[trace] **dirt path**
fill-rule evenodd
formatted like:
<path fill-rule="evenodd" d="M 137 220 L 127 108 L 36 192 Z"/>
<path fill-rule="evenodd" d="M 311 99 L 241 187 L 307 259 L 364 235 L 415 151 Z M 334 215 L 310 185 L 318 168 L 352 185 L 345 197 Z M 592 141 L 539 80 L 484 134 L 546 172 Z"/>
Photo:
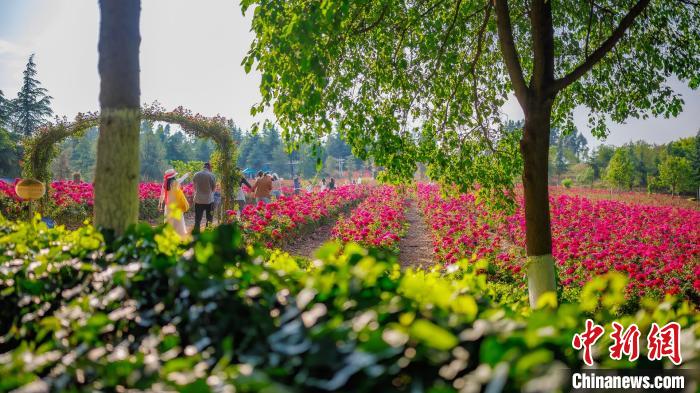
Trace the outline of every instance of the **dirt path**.
<path fill-rule="evenodd" d="M 403 267 L 422 267 L 428 269 L 434 264 L 433 245 L 426 225 L 422 216 L 418 210 L 415 201 L 412 201 L 407 211 L 406 216 L 409 226 L 405 237 L 399 241 L 400 252 L 398 260 Z"/>
<path fill-rule="evenodd" d="M 296 239 L 283 247 L 283 250 L 294 256 L 299 256 L 311 259 L 314 258 L 315 251 L 331 238 L 331 231 L 335 223 L 335 219 L 331 222 L 321 226 L 311 233 Z"/>

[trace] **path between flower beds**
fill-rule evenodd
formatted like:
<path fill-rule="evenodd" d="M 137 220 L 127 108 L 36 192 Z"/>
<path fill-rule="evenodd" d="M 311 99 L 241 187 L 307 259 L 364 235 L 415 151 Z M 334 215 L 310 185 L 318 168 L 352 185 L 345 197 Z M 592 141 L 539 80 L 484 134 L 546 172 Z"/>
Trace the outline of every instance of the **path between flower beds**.
<path fill-rule="evenodd" d="M 301 256 L 310 259 L 314 258 L 315 251 L 323 245 L 323 244 L 331 239 L 331 231 L 337 220 L 332 220 L 332 221 L 319 227 L 315 230 L 307 235 L 294 240 L 283 247 L 283 250 L 294 256 Z"/>
<path fill-rule="evenodd" d="M 409 267 L 430 269 L 434 263 L 434 257 L 432 249 L 433 248 L 429 233 L 423 217 L 418 210 L 416 204 L 415 200 L 411 200 L 406 216 L 409 227 L 405 236 L 400 240 L 399 245 L 400 251 L 398 259 L 402 267 L 406 268 Z"/>
<path fill-rule="evenodd" d="M 398 259 L 402 267 L 421 267 L 427 269 L 431 268 L 434 263 L 434 256 L 432 250 L 432 243 L 423 217 L 417 209 L 415 201 L 412 200 L 406 213 L 407 222 L 409 226 L 406 234 L 399 242 L 400 251 Z M 316 250 L 331 239 L 331 231 L 337 220 L 331 222 L 321 226 L 308 235 L 298 239 L 284 246 L 283 249 L 292 255 L 312 259 Z"/>

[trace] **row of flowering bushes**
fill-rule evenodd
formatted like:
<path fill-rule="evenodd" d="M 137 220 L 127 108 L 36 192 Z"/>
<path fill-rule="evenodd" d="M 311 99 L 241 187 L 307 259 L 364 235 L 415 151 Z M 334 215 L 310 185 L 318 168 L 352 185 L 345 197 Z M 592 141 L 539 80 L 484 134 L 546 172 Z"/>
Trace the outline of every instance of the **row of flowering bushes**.
<path fill-rule="evenodd" d="M 309 193 L 303 192 L 297 195 L 283 196 L 267 204 L 260 202 L 245 206 L 239 219 L 248 240 L 269 246 L 278 245 L 302 235 L 327 222 L 342 212 L 347 211 L 368 195 L 369 188 L 365 186 L 348 185 L 317 193 Z M 229 218 L 234 216 L 235 212 L 228 211 Z"/>
<path fill-rule="evenodd" d="M 99 232 L 87 225 L 73 232 L 62 228 L 48 229 L 40 221 L 11 223 L 0 218 L 0 339 L 0 391 L 94 392 L 99 391 L 263 392 L 512 392 L 570 391 L 571 372 L 582 371 L 582 353 L 571 348 L 573 335 L 584 331 L 587 317 L 611 332 L 613 320 L 629 326 L 634 322 L 645 337 L 655 324 L 677 321 L 683 338 L 681 367 L 697 371 L 700 315 L 694 307 L 674 300 L 641 302 L 634 312 L 626 313 L 620 309 L 625 277 L 608 273 L 585 286 L 580 301 L 518 313 L 520 300 L 499 304 L 497 290 L 483 277 L 484 261 L 456 265 L 458 273 L 403 269 L 380 253 L 350 244 L 344 248 L 331 244 L 322 248 L 315 263 L 302 268 L 287 254 L 246 247 L 236 226 L 223 225 L 183 245 L 171 228 L 137 225 L 108 247 Z M 641 341 L 638 361 L 610 359 L 611 334 L 603 334 L 591 348 L 593 359 L 600 368 L 673 369 L 670 359 L 649 360 L 652 342 Z"/>
<path fill-rule="evenodd" d="M 700 209 L 700 202 L 696 200 L 694 201 L 689 198 L 681 196 L 674 196 L 667 194 L 652 193 L 633 191 L 623 191 L 599 188 L 589 188 L 579 187 L 569 188 L 558 186 L 552 186 L 549 191 L 553 195 L 557 195 L 564 194 L 574 196 L 582 196 L 593 201 L 602 200 L 611 200 L 640 205 L 665 206 L 692 209 Z"/>
<path fill-rule="evenodd" d="M 93 183 L 68 181 L 63 180 L 51 182 L 48 192 L 50 199 L 58 206 L 65 206 L 71 204 L 83 204 L 92 206 L 94 202 L 94 192 Z M 143 182 L 139 184 L 139 199 L 158 199 L 161 192 L 162 183 L 152 182 Z M 16 178 L 15 183 L 8 183 L 0 180 L 0 192 L 3 197 L 12 199 L 16 201 L 22 201 L 16 194 L 14 189 L 16 182 L 20 180 Z M 187 184 L 183 186 L 184 194 L 190 198 L 193 193 L 193 188 L 192 184 Z"/>
<path fill-rule="evenodd" d="M 612 270 L 623 273 L 629 277 L 628 294 L 638 297 L 647 294 L 661 297 L 665 294 L 682 294 L 696 302 L 700 301 L 700 211 L 662 206 L 637 205 L 607 200 L 592 201 L 581 197 L 557 194 L 550 199 L 553 242 L 553 256 L 557 263 L 560 283 L 565 287 L 579 288 L 594 277 Z M 519 197 L 515 213 L 511 215 L 495 212 L 475 200 L 472 195 L 463 194 L 450 198 L 441 198 L 439 186 L 419 184 L 417 188 L 418 200 L 431 230 L 438 260 L 448 264 L 465 257 L 487 257 L 495 262 L 499 279 L 512 279 L 524 284 L 525 234 L 525 222 L 521 196 Z"/>
<path fill-rule="evenodd" d="M 366 199 L 362 202 L 348 215 L 339 219 L 332 230 L 332 237 L 343 242 L 354 241 L 366 247 L 376 247 L 394 251 L 398 251 L 398 242 L 406 233 L 406 218 L 405 213 L 408 206 L 408 202 L 405 194 L 395 186 L 385 185 L 374 188 Z"/>
<path fill-rule="evenodd" d="M 59 223 L 74 227 L 92 216 L 92 210 L 94 202 L 94 192 L 93 183 L 68 181 L 53 181 L 47 190 L 47 199 L 42 205 L 44 215 Z M 162 213 L 158 209 L 158 201 L 161 191 L 162 184 L 154 182 L 143 182 L 139 184 L 140 220 L 153 221 L 160 217 Z M 13 183 L 0 181 L 0 211 L 5 217 L 13 219 L 20 219 L 26 205 L 15 193 L 15 185 L 18 179 Z M 182 189 L 188 198 L 192 198 L 193 190 L 192 184 L 185 184 Z"/>

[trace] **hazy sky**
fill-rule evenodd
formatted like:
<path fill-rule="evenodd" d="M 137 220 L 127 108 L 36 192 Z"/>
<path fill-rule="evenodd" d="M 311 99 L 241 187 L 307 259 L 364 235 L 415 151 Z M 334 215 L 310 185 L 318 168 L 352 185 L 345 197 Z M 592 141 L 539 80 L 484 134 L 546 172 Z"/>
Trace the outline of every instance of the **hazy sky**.
<path fill-rule="evenodd" d="M 157 100 L 169 109 L 180 105 L 208 116 L 220 114 L 232 119 L 243 128 L 248 128 L 254 121 L 249 112 L 250 108 L 259 98 L 259 74 L 245 74 L 240 64 L 251 42 L 250 17 L 242 16 L 238 0 L 142 0 L 141 31 L 141 80 L 142 102 L 147 103 Z M 98 109 L 97 45 L 99 17 L 97 0 L 0 0 L 0 88 L 7 97 L 14 97 L 20 85 L 22 71 L 30 54 L 35 53 L 38 66 L 38 78 L 54 98 L 53 107 L 56 114 L 72 117 L 77 113 Z M 663 143 L 680 137 L 694 135 L 700 127 L 700 93 L 674 82 L 674 86 L 687 102 L 683 113 L 675 119 L 630 120 L 627 124 L 610 124 L 612 131 L 606 142 L 618 145 L 633 140 L 643 139 L 655 143 Z M 593 145 L 600 144 L 589 135 L 584 110 L 576 110 L 575 115 L 576 124 Z M 503 110 L 514 121 L 523 117 L 520 109 L 512 99 Z"/>

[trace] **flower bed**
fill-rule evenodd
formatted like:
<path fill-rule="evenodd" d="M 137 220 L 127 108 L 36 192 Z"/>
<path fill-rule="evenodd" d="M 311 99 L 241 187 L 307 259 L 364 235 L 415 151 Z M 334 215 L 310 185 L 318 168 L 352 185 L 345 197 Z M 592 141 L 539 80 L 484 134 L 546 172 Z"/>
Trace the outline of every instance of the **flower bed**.
<path fill-rule="evenodd" d="M 341 217 L 333 228 L 332 233 L 333 238 L 345 242 L 354 241 L 366 247 L 377 247 L 398 252 L 398 242 L 406 233 L 405 212 L 408 206 L 405 195 L 395 187 L 386 185 L 374 188 L 366 199 L 362 202 L 346 217 Z"/>
<path fill-rule="evenodd" d="M 665 294 L 681 294 L 698 302 L 700 289 L 700 211 L 663 206 L 638 205 L 607 200 L 592 201 L 581 197 L 560 195 L 550 198 L 553 244 L 553 256 L 557 264 L 560 282 L 564 287 L 579 288 L 594 277 L 615 270 L 629 276 L 628 294 L 638 296 L 650 294 L 660 298 Z M 525 224 L 522 198 L 518 198 L 518 206 L 515 213 L 509 216 L 488 209 L 471 195 L 460 195 L 453 198 L 441 198 L 438 186 L 420 184 L 417 189 L 421 208 L 431 229 L 437 257 L 444 263 L 450 264 L 461 258 L 486 257 L 495 262 L 498 279 L 512 278 L 524 284 L 523 262 L 525 258 Z"/>
<path fill-rule="evenodd" d="M 254 242 L 259 242 L 269 246 L 278 245 L 316 228 L 342 212 L 349 209 L 367 195 L 368 187 L 349 185 L 318 193 L 302 193 L 298 195 L 284 196 L 268 204 L 259 203 L 245 206 L 241 218 L 241 224 L 248 240 Z"/>
<path fill-rule="evenodd" d="M 67 181 L 53 181 L 48 188 L 48 199 L 43 205 L 44 215 L 53 219 L 58 223 L 74 228 L 78 226 L 84 221 L 92 217 L 94 198 L 94 192 L 92 183 Z M 158 202 L 161 190 L 162 184 L 155 182 L 141 182 L 139 186 L 139 198 L 140 202 L 139 219 L 151 222 L 157 222 L 162 216 L 162 212 L 158 208 Z M 15 193 L 14 185 L 0 180 L 0 212 L 6 217 L 12 219 L 23 219 L 23 209 L 25 205 Z M 192 184 L 186 184 L 182 187 L 186 196 L 191 199 L 194 191 Z"/>

